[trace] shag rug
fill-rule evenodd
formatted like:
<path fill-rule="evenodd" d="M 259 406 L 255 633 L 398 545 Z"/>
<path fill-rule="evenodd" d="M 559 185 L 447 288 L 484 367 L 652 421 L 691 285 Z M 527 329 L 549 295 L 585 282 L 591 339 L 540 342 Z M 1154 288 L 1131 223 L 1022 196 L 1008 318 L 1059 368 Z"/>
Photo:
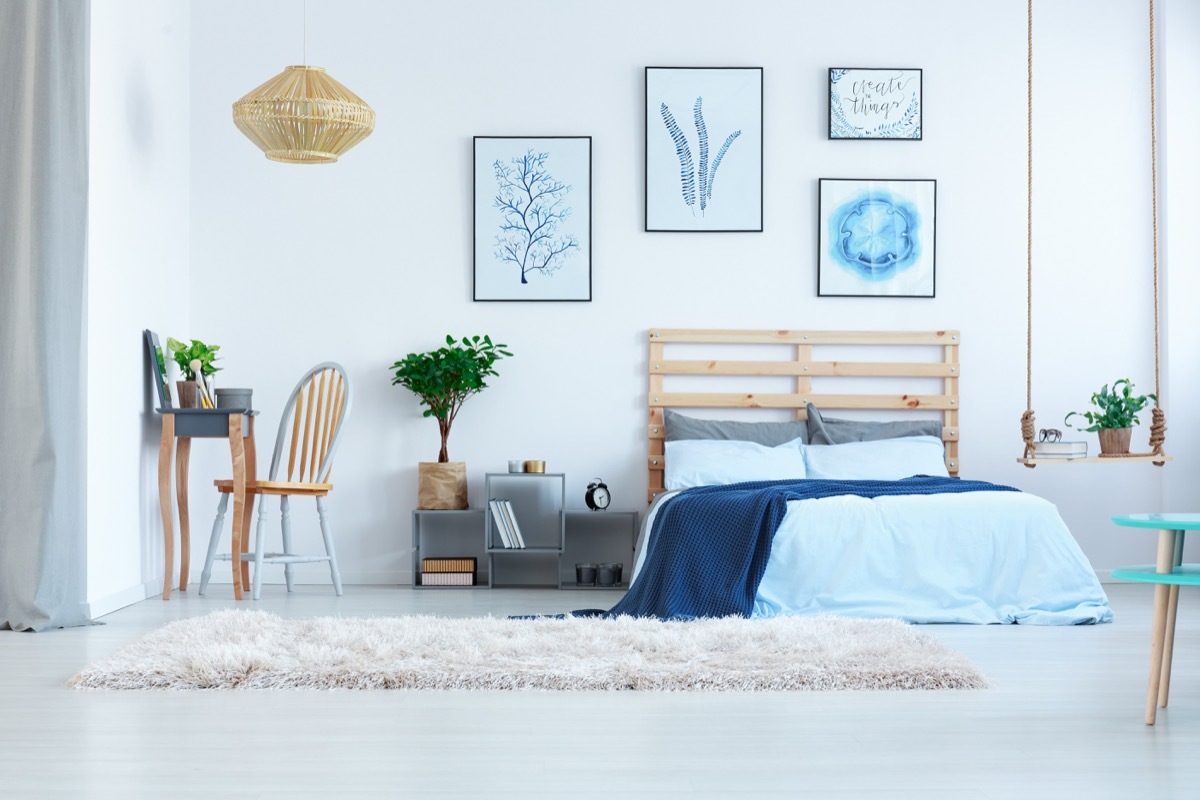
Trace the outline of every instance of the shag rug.
<path fill-rule="evenodd" d="M 963 656 L 942 646 L 935 638 L 897 620 L 861 620 L 833 617 L 786 617 L 758 620 L 732 618 L 674 622 L 629 618 L 450 618 L 430 616 L 288 619 L 262 611 L 224 610 L 169 624 L 78 673 L 68 684 L 79 689 L 383 689 L 702 690 L 706 691 L 975 689 L 987 687 L 987 679 Z"/>

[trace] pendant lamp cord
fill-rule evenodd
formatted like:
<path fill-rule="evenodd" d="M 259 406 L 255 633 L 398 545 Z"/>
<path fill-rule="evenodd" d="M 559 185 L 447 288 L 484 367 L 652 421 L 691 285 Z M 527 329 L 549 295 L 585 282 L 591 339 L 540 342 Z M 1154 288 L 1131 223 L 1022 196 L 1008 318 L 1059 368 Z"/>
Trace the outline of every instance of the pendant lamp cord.
<path fill-rule="evenodd" d="M 307 0 L 302 0 L 302 64 L 307 66 L 307 57 L 306 53 L 307 49 Z"/>
<path fill-rule="evenodd" d="M 1027 324 L 1026 328 L 1027 350 L 1027 407 L 1021 418 L 1022 437 L 1025 444 L 1024 459 L 1033 459 L 1035 452 L 1035 416 L 1032 406 L 1032 246 L 1033 220 L 1032 212 L 1033 194 L 1033 53 L 1033 0 L 1027 0 Z M 1026 467 L 1033 468 L 1034 464 L 1025 463 Z"/>

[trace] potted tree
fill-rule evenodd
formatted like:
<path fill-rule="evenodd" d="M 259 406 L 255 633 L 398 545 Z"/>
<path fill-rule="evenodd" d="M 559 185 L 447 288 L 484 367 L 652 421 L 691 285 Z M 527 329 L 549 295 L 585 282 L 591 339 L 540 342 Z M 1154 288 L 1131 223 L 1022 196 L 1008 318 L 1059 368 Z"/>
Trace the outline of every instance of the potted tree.
<path fill-rule="evenodd" d="M 1137 413 L 1143 410 L 1149 400 L 1157 400 L 1156 394 L 1134 395 L 1132 382 L 1127 378 L 1114 381 L 1111 392 L 1107 383 L 1090 397 L 1095 411 L 1071 412 L 1064 418 L 1064 424 L 1077 429 L 1098 433 L 1101 454 L 1117 455 L 1130 453 L 1131 426 L 1139 424 Z M 1082 416 L 1088 423 L 1087 427 L 1070 425 L 1069 421 L 1072 416 Z"/>
<path fill-rule="evenodd" d="M 192 339 L 188 345 L 178 340 L 168 337 L 167 345 L 180 369 L 182 379 L 176 382 L 180 408 L 195 408 L 201 406 L 197 390 L 197 370 L 193 362 L 199 361 L 199 372 L 202 379 L 213 375 L 222 368 L 215 366 L 216 354 L 221 347 L 217 345 L 209 346 L 199 340 Z"/>
<path fill-rule="evenodd" d="M 424 353 L 411 353 L 391 366 L 395 374 L 392 385 L 400 385 L 417 395 L 424 408 L 423 416 L 436 418 L 442 442 L 437 462 L 419 462 L 418 507 L 422 509 L 459 509 L 468 507 L 465 462 L 450 462 L 448 455 L 448 440 L 453 423 L 465 400 L 487 387 L 486 378 L 499 375 L 493 367 L 498 360 L 512 355 L 504 344 L 492 342 L 489 336 L 473 336 L 457 341 L 451 336 L 446 336 L 446 346 Z"/>

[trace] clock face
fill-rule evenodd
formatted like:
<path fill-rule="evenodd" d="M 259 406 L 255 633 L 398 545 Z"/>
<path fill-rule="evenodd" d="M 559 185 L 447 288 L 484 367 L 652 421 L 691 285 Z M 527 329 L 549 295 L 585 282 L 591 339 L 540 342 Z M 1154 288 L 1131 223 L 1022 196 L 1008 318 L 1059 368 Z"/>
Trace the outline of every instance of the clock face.
<path fill-rule="evenodd" d="M 609 504 L 611 498 L 607 489 L 603 487 L 598 487 L 594 490 L 593 497 L 593 503 L 599 508 L 606 508 Z"/>

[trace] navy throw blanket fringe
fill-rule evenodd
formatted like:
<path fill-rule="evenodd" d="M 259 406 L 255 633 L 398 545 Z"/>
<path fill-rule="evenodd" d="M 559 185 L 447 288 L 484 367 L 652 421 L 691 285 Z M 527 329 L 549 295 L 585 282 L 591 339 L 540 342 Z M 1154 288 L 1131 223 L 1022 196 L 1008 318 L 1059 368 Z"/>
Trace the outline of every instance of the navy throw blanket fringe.
<path fill-rule="evenodd" d="M 841 481 L 817 479 L 751 482 L 691 488 L 665 502 L 657 513 L 642 570 L 624 598 L 604 615 L 610 617 L 625 615 L 666 619 L 690 619 L 704 617 L 749 616 L 771 551 L 772 540 L 786 512 L 787 501 L 853 495 L 868 498 L 896 495 L 919 495 L 989 491 L 1020 491 L 1012 487 L 946 477 L 916 476 L 897 481 Z"/>

